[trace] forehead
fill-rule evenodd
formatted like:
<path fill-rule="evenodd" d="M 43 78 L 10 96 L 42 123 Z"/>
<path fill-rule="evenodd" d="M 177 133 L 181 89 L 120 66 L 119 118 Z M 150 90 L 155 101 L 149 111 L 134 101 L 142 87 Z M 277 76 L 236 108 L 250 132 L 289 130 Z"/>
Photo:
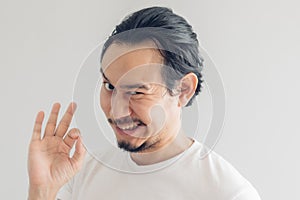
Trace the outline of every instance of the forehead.
<path fill-rule="evenodd" d="M 102 71 L 112 84 L 121 83 L 126 82 L 126 84 L 133 83 L 139 83 L 143 82 L 148 83 L 152 82 L 156 83 L 157 82 L 161 83 L 161 69 L 163 66 L 163 58 L 160 53 L 156 46 L 152 41 L 146 41 L 141 43 L 132 45 L 133 44 L 118 43 L 114 43 L 109 46 L 103 57 L 101 65 Z"/>

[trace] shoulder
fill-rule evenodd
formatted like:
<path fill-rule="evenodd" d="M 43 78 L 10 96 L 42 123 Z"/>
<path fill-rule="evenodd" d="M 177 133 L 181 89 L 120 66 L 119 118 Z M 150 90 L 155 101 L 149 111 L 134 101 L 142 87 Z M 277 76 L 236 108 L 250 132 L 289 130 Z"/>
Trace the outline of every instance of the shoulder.
<path fill-rule="evenodd" d="M 190 152 L 188 153 L 187 154 L 185 159 L 189 159 L 189 163 L 192 163 L 193 167 L 196 167 L 198 171 L 207 175 L 204 177 L 208 177 L 216 181 L 220 181 L 221 180 L 226 181 L 230 181 L 234 183 L 242 183 L 246 182 L 246 180 L 236 169 L 233 165 L 226 160 L 219 154 L 202 144 L 197 141 L 195 141 L 195 143 L 192 148 Z"/>
<path fill-rule="evenodd" d="M 220 155 L 207 147 L 196 141 L 195 147 L 191 150 L 186 157 L 191 168 L 190 171 L 194 171 L 194 173 L 199 181 L 200 185 L 202 185 L 214 191 L 219 195 L 218 199 L 243 200 L 247 200 L 246 196 L 253 197 L 250 199 L 256 200 L 260 199 L 258 194 L 256 190 L 250 182 L 230 163 L 226 160 Z"/>

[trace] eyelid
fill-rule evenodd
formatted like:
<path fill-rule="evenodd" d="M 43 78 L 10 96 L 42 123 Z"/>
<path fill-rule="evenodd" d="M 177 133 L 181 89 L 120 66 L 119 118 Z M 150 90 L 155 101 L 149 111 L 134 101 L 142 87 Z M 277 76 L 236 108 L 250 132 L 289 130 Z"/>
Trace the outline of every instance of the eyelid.
<path fill-rule="evenodd" d="M 103 82 L 105 89 L 109 91 L 113 91 L 115 88 L 112 84 L 107 81 L 103 81 Z M 143 92 L 135 91 L 127 91 L 126 94 L 129 95 L 140 95 L 145 94 Z M 112 89 L 111 89 L 105 86 L 107 86 L 107 84 L 108 84 L 114 88 Z M 136 94 L 133 94 L 134 93 Z"/>
<path fill-rule="evenodd" d="M 130 91 L 126 92 L 126 94 L 131 95 L 138 95 L 145 94 L 143 92 L 135 91 Z M 136 93 L 134 94 L 131 93 Z"/>
<path fill-rule="evenodd" d="M 113 91 L 115 87 L 110 83 L 106 81 L 103 81 L 104 86 L 106 90 L 111 91 Z M 107 87 L 106 87 L 108 83 L 110 85 L 114 88 L 112 89 L 111 89 Z"/>

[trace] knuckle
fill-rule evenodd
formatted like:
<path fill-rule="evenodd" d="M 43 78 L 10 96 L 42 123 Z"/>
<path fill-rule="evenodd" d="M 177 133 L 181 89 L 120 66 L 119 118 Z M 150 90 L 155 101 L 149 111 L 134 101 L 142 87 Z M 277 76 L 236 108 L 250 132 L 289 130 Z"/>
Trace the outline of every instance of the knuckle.
<path fill-rule="evenodd" d="M 68 128 L 69 127 L 69 123 L 68 122 L 63 120 L 63 121 L 60 122 L 60 126 L 64 128 Z"/>
<path fill-rule="evenodd" d="M 48 121 L 48 125 L 54 125 L 55 126 L 56 125 L 56 121 L 50 120 Z"/>

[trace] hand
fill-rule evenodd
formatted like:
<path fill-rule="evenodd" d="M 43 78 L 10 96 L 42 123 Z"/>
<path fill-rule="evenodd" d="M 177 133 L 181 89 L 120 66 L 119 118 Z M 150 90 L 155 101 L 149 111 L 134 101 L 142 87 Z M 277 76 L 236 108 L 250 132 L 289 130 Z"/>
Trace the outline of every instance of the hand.
<path fill-rule="evenodd" d="M 37 189 L 45 188 L 50 189 L 56 192 L 79 171 L 82 165 L 86 150 L 83 146 L 82 141 L 79 134 L 79 130 L 75 128 L 72 129 L 66 134 L 76 108 L 76 103 L 71 103 L 56 129 L 57 118 L 60 108 L 60 103 L 54 103 L 50 116 L 46 126 L 43 138 L 41 138 L 41 133 L 42 123 L 44 119 L 44 112 L 40 111 L 37 115 L 29 148 L 28 163 L 28 171 L 29 175 L 30 189 L 34 188 Z M 69 154 L 71 149 L 74 145 L 76 141 L 75 152 L 74 154 L 70 159 Z"/>

